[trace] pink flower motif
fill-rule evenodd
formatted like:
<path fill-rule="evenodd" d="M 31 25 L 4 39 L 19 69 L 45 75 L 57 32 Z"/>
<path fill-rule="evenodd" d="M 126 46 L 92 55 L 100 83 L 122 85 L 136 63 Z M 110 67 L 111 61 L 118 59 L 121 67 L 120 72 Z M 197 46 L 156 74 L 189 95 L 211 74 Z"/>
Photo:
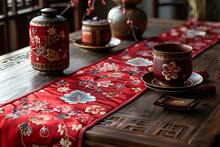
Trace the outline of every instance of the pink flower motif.
<path fill-rule="evenodd" d="M 63 40 L 65 37 L 65 32 L 63 31 L 60 32 L 60 36 Z"/>
<path fill-rule="evenodd" d="M 115 72 L 113 73 L 109 73 L 108 76 L 111 77 L 119 78 L 123 76 L 124 75 L 126 74 L 119 72 Z"/>
<path fill-rule="evenodd" d="M 104 63 L 103 67 L 100 68 L 99 71 L 104 71 L 102 72 L 111 71 L 118 71 L 118 67 L 119 68 L 115 63 Z"/>
<path fill-rule="evenodd" d="M 109 98 L 115 97 L 113 98 L 118 97 L 122 94 L 122 92 L 112 91 L 108 92 L 104 92 L 103 94 L 107 96 L 105 97 L 111 97 Z"/>
<path fill-rule="evenodd" d="M 39 116 L 34 116 L 30 117 L 30 121 L 35 124 L 39 125 L 42 124 L 46 124 L 48 120 L 49 120 L 51 119 L 47 116 L 45 115 L 37 115 Z"/>
<path fill-rule="evenodd" d="M 64 105 L 58 105 L 60 106 L 55 106 L 57 107 L 53 108 L 54 111 L 59 112 L 65 113 L 69 113 L 74 109 L 70 106 Z"/>
<path fill-rule="evenodd" d="M 100 87 L 105 87 L 106 88 L 115 84 L 111 83 L 111 81 L 101 81 L 97 83 L 97 86 Z"/>
<path fill-rule="evenodd" d="M 128 54 L 124 55 L 120 58 L 125 59 L 131 59 L 131 56 Z"/>
<path fill-rule="evenodd" d="M 86 112 L 94 114 L 98 114 L 103 115 L 107 112 L 103 111 L 105 110 L 105 108 L 97 105 L 92 105 L 94 106 L 88 107 L 86 108 L 85 111 Z"/>
<path fill-rule="evenodd" d="M 92 122 L 90 121 L 94 120 L 94 117 L 92 115 L 88 114 L 77 114 L 76 116 L 75 114 L 75 119 L 82 123 L 83 124 L 88 124 Z"/>
<path fill-rule="evenodd" d="M 163 68 L 162 75 L 166 77 L 164 78 L 168 81 L 172 79 L 177 79 L 178 77 L 178 72 L 182 71 L 180 70 L 182 69 L 178 66 L 176 66 L 176 63 L 172 61 L 169 65 L 167 64 L 163 64 L 162 67 Z"/>

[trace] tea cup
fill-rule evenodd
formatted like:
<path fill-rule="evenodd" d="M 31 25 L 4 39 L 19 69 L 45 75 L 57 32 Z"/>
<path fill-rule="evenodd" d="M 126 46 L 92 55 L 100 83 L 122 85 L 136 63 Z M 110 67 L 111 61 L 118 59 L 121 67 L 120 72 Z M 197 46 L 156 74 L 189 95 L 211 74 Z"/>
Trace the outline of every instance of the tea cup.
<path fill-rule="evenodd" d="M 153 55 L 154 53 L 153 60 L 153 73 L 154 77 L 158 79 L 161 83 L 168 86 L 172 85 L 173 86 L 179 86 L 184 85 L 184 82 L 189 79 L 192 73 L 192 47 L 188 45 L 182 44 L 161 44 L 153 47 Z"/>

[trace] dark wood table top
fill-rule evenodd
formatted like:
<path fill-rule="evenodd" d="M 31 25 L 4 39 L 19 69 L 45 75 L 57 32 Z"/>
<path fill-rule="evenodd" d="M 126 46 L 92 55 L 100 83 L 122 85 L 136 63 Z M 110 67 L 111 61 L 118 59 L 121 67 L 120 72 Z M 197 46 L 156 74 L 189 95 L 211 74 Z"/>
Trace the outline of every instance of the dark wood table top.
<path fill-rule="evenodd" d="M 218 59 L 220 58 L 220 44 L 218 43 L 196 57 L 193 61 L 194 70 L 198 70 L 205 69 L 211 75 L 207 83 L 214 84 L 217 90 L 215 95 L 201 96 L 201 101 L 192 111 L 177 111 L 169 110 L 153 105 L 153 102 L 157 100 L 162 94 L 149 89 L 137 99 L 117 112 L 111 115 L 90 129 L 85 132 L 84 145 L 97 147 L 110 146 L 130 147 L 155 146 L 171 147 L 182 146 L 220 146 L 219 142 L 220 126 L 220 79 L 216 76 Z M 0 56 L 0 95 L 1 93 L 0 103 L 3 103 L 23 95 L 31 91 L 43 86 L 49 82 L 59 77 L 60 76 L 47 76 L 39 75 L 38 72 L 32 69 L 29 58 L 29 46 L 15 52 Z M 117 47 L 109 51 L 103 52 L 98 52 L 86 50 L 76 47 L 72 42 L 70 46 L 71 56 L 70 67 L 64 71 L 64 74 L 69 74 L 83 67 L 95 62 L 112 53 L 127 47 L 134 43 L 134 41 L 122 41 L 122 43 Z M 150 37 L 155 36 L 183 23 L 184 21 L 151 19 L 148 22 L 148 28 L 144 35 L 146 37 Z M 70 34 L 71 41 L 81 38 L 80 32 L 75 32 Z"/>

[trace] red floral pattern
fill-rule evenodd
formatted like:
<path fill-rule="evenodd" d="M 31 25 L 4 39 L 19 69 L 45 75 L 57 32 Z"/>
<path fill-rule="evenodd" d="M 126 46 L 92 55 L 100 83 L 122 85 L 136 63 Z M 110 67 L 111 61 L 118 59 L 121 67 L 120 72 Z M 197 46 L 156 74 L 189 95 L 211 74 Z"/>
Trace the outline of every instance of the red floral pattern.
<path fill-rule="evenodd" d="M 81 146 L 84 131 L 102 119 L 129 103 L 140 95 L 146 88 L 141 78 L 144 74 L 152 70 L 152 46 L 162 43 L 173 42 L 183 43 L 193 46 L 193 57 L 218 41 L 220 36 L 220 32 L 212 31 L 215 29 L 220 31 L 220 23 L 215 23 L 201 22 L 194 19 L 182 25 L 156 37 L 145 40 L 113 55 L 71 74 L 56 81 L 48 85 L 8 103 L 0 105 L 0 131 L 1 147 L 24 146 L 77 146 Z"/>
<path fill-rule="evenodd" d="M 31 24 L 33 25 L 30 25 L 30 35 L 29 33 L 30 39 L 31 59 L 32 67 L 37 70 L 43 71 L 47 71 L 62 70 L 68 67 L 69 65 L 69 33 L 67 24 L 62 26 L 50 27 L 51 26 L 44 27 L 35 25 Z"/>

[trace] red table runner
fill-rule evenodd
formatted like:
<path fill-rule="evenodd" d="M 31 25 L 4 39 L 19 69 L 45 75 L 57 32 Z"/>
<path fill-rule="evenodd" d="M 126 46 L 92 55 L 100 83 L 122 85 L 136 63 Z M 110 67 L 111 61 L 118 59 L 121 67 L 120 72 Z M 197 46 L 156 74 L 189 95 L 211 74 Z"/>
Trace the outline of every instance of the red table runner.
<path fill-rule="evenodd" d="M 217 42 L 220 37 L 220 23 L 201 22 L 196 19 L 192 19 L 184 24 L 173 29 L 156 37 L 149 38 L 127 48 L 115 54 L 109 56 L 96 63 L 81 69 L 67 76 L 64 76 L 57 80 L 39 89 L 8 103 L 0 105 L 0 147 L 30 146 L 34 147 L 43 146 L 82 146 L 83 136 L 85 130 L 94 125 L 99 121 L 121 108 L 138 97 L 147 88 L 141 80 L 141 77 L 152 69 L 152 47 L 158 44 L 174 42 L 187 44 L 193 46 L 193 57 Z"/>

